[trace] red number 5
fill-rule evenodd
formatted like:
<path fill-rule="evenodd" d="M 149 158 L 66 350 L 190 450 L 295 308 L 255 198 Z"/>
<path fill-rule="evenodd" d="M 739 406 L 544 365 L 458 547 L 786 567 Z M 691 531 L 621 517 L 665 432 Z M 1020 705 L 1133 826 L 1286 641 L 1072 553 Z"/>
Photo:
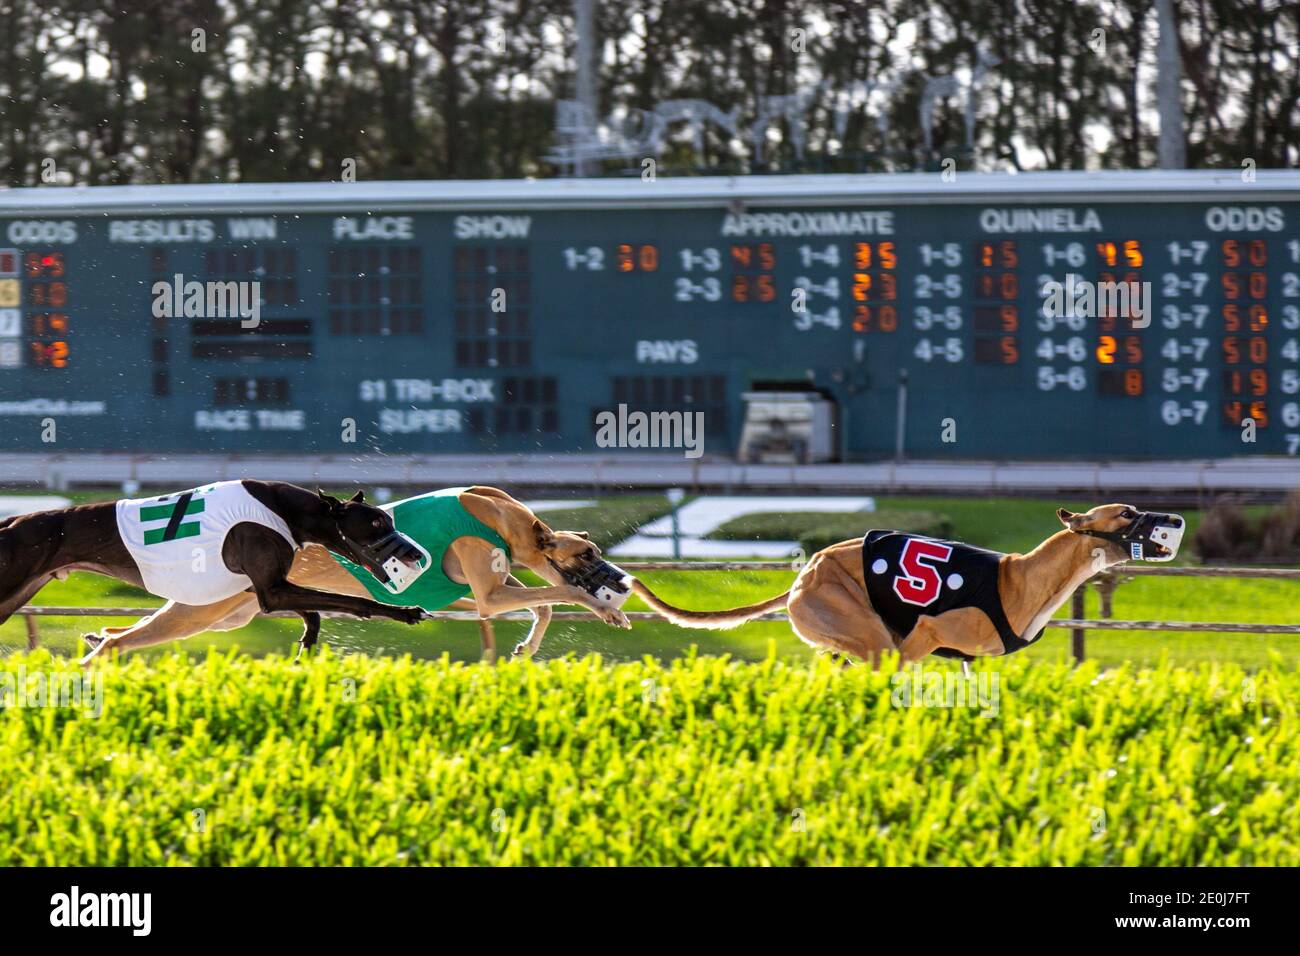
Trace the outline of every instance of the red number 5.
<path fill-rule="evenodd" d="M 926 559 L 938 564 L 946 563 L 951 556 L 952 550 L 950 546 L 920 539 L 908 539 L 901 554 L 900 561 L 903 573 L 895 577 L 892 588 L 900 600 L 913 605 L 928 606 L 938 598 L 941 590 L 941 578 L 939 572 Z"/>

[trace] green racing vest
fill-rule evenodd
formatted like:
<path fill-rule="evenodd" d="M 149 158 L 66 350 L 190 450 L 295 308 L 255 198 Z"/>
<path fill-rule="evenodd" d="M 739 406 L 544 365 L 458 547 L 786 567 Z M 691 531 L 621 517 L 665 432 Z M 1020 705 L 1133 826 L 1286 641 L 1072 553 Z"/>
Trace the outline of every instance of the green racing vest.
<path fill-rule="evenodd" d="M 388 605 L 421 607 L 430 611 L 437 610 L 473 593 L 468 584 L 460 584 L 447 577 L 442 568 L 442 562 L 449 545 L 460 537 L 478 537 L 501 549 L 509 560 L 511 552 L 504 539 L 494 530 L 469 513 L 458 498 L 467 488 L 462 487 L 439 490 L 383 506 L 383 510 L 390 512 L 399 531 L 413 539 L 431 555 L 431 565 L 400 594 L 391 593 L 366 569 L 337 554 L 331 553 L 333 558 L 366 588 L 375 601 Z"/>

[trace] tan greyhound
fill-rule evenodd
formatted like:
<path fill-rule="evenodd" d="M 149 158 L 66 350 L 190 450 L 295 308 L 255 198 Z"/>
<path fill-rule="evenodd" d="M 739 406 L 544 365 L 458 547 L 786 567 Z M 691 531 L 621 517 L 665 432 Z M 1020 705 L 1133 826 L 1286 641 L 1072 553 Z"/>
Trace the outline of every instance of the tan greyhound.
<path fill-rule="evenodd" d="M 553 531 L 524 505 L 505 492 L 492 487 L 478 486 L 434 492 L 388 506 L 408 537 L 427 551 L 435 566 L 407 590 L 390 594 L 377 579 L 322 547 L 309 545 L 296 553 L 288 575 L 290 583 L 320 591 L 373 599 L 386 603 L 414 604 L 430 611 L 443 607 L 477 611 L 481 619 L 516 610 L 529 609 L 535 620 L 526 638 L 515 649 L 516 655 L 532 655 L 540 644 L 552 617 L 551 605 L 568 603 L 586 608 L 611 627 L 630 628 L 626 615 L 569 580 L 581 580 L 585 570 L 601 563 L 600 550 L 584 532 Z M 133 650 L 212 631 L 235 630 L 248 624 L 261 610 L 255 593 L 240 593 L 217 603 L 195 606 L 171 602 L 130 627 L 111 627 L 85 638 L 95 650 L 106 640 L 105 650 Z M 551 585 L 529 588 L 510 573 L 511 564 L 529 569 Z M 485 658 L 496 656 L 489 629 L 481 628 Z M 314 632 L 301 646 L 309 649 L 316 640 Z"/>
<path fill-rule="evenodd" d="M 1145 512 L 1125 504 L 1107 504 L 1078 515 L 1062 508 L 1056 513 L 1066 529 L 1056 533 L 1026 555 L 1008 555 L 896 532 L 869 532 L 866 537 L 834 544 L 812 556 L 788 592 L 753 605 L 722 611 L 694 612 L 667 605 L 638 580 L 631 589 L 666 619 L 685 627 L 719 629 L 731 627 L 786 606 L 792 627 L 804 642 L 877 663 L 884 652 L 897 649 L 904 664 L 933 653 L 965 659 L 1009 653 L 1035 641 L 1053 614 L 1084 581 L 1101 570 L 1132 559 L 1167 561 L 1175 556 L 1185 525 L 1180 516 Z"/>

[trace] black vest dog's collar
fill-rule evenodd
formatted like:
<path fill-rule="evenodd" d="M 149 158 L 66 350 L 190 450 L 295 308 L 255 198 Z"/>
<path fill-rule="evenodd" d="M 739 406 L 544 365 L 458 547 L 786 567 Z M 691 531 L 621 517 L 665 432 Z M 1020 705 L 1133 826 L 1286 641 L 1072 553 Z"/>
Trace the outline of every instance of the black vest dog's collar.
<path fill-rule="evenodd" d="M 1139 537 L 1133 533 L 1141 518 L 1139 517 L 1119 531 L 1106 532 L 1086 529 L 1075 531 L 1071 529 L 1073 533 L 1086 535 L 1110 541 L 1123 546 Z"/>

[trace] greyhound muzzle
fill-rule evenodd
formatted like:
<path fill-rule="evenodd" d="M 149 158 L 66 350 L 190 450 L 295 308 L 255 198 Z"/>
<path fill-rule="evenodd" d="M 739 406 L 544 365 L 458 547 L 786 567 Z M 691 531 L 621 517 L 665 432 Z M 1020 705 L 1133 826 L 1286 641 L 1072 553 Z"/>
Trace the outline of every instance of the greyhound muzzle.
<path fill-rule="evenodd" d="M 432 559 L 427 550 L 405 535 L 396 530 L 371 544 L 364 547 L 351 542 L 369 571 L 392 594 L 401 594 L 432 565 Z"/>
<path fill-rule="evenodd" d="M 1084 533 L 1118 543 L 1129 553 L 1129 560 L 1140 560 L 1154 562 L 1171 562 L 1176 556 L 1187 524 L 1182 516 L 1174 514 L 1143 512 L 1127 527 L 1119 532 L 1102 532 L 1088 531 Z"/>
<path fill-rule="evenodd" d="M 619 610 L 629 597 L 631 576 L 624 570 L 604 560 L 596 560 L 576 570 L 567 569 L 551 560 L 552 564 L 568 584 L 580 588 L 590 594 L 601 604 Z"/>

